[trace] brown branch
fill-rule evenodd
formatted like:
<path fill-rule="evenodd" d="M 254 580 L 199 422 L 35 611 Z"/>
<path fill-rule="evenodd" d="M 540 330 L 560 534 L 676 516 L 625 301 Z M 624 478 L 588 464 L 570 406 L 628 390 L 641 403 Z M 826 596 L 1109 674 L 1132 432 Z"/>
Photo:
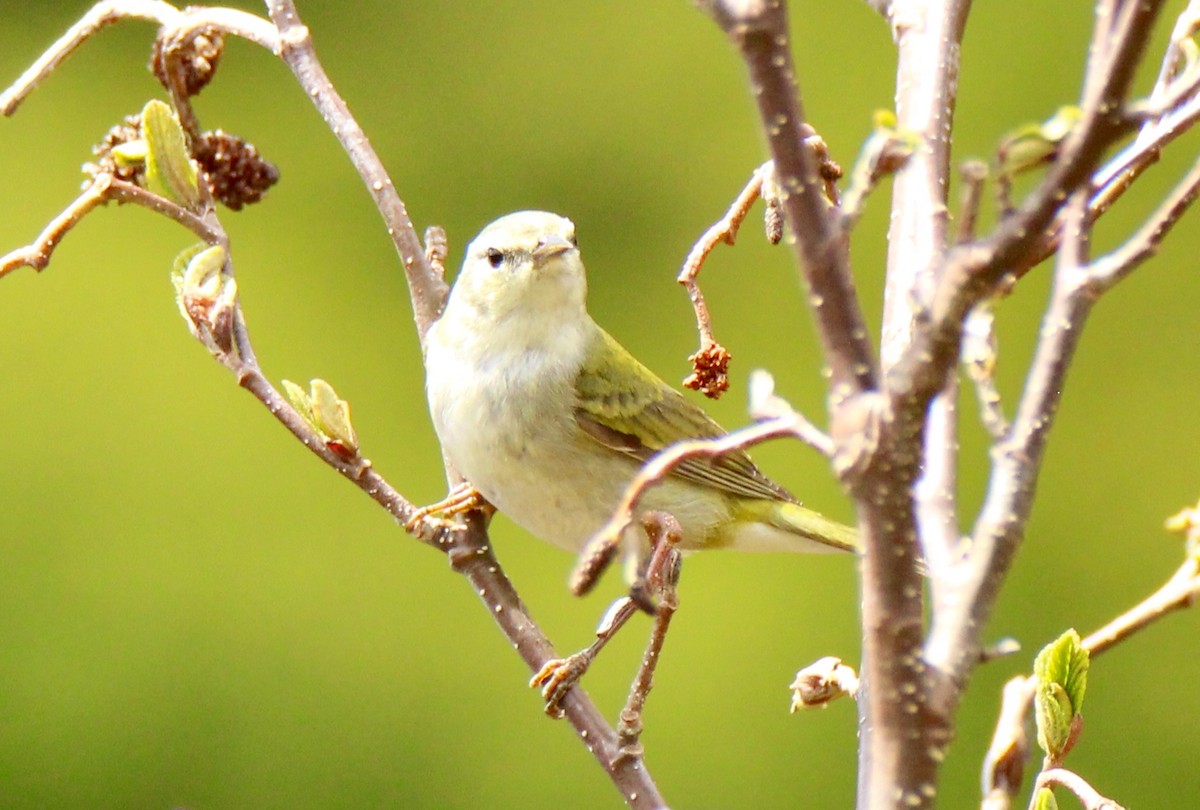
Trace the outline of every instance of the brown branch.
<path fill-rule="evenodd" d="M 681 557 L 677 547 L 684 534 L 675 517 L 665 513 L 649 513 L 642 522 L 654 551 L 647 568 L 647 589 L 656 599 L 655 614 L 651 635 L 625 705 L 620 714 L 618 736 L 622 750 L 636 756 L 641 754 L 639 739 L 643 728 L 642 716 L 671 620 L 678 607 L 677 584 Z"/>
<path fill-rule="evenodd" d="M 1047 309 L 1025 389 L 1008 436 L 994 446 L 992 474 L 988 492 L 973 533 L 969 555 L 955 570 L 956 599 L 934 615 L 923 655 L 927 663 L 960 683 L 978 662 L 981 632 L 1021 537 L 1024 524 L 1031 509 L 1041 462 L 1070 364 L 1095 299 L 1086 292 L 1086 253 L 1090 230 L 1085 189 L 1073 195 L 1050 304 Z M 947 712 L 961 693 L 949 684 L 937 697 Z"/>
<path fill-rule="evenodd" d="M 992 476 L 986 500 L 976 523 L 968 556 L 953 576 L 954 593 L 932 616 L 932 626 L 922 654 L 929 671 L 929 708 L 942 724 L 950 724 L 968 678 L 979 660 L 981 634 L 1021 540 L 1032 505 L 1046 442 L 1061 395 L 1063 382 L 1093 299 L 1084 292 L 1090 186 L 1088 180 L 1104 153 L 1128 128 L 1123 105 L 1161 1 L 1100 5 L 1083 90 L 1081 122 L 1068 137 L 1042 184 L 985 240 L 951 249 L 930 311 L 931 328 L 922 330 L 890 376 L 889 387 L 896 391 L 892 406 L 905 422 L 924 412 L 927 403 L 941 388 L 960 351 L 962 323 L 970 309 L 995 290 L 1008 270 L 1036 249 L 1066 197 L 1070 198 L 1054 291 L 1025 390 L 1009 436 L 994 447 Z"/>
<path fill-rule="evenodd" d="M 1134 141 L 1123 149 L 1096 172 L 1092 180 L 1094 193 L 1089 205 L 1093 220 L 1108 211 L 1146 170 L 1158 161 L 1163 148 L 1191 129 L 1200 117 L 1200 96 L 1195 95 L 1197 85 L 1188 83 L 1188 92 L 1175 92 L 1179 87 L 1173 84 L 1176 74 L 1177 62 L 1181 57 L 1180 43 L 1191 36 L 1200 18 L 1200 2 L 1192 0 L 1177 20 L 1171 41 L 1166 51 L 1158 79 L 1147 102 L 1130 104 L 1132 116 L 1140 112 L 1145 118 Z M 1060 242 L 1061 213 L 1043 244 L 1025 260 L 1012 270 L 1016 276 L 1022 275 L 1056 251 Z M 1200 82 L 1200 72 L 1192 78 Z"/>
<path fill-rule="evenodd" d="M 1009 434 L 1010 427 L 1003 411 L 1001 396 L 995 380 L 995 374 L 998 363 L 998 350 L 995 329 L 995 317 L 991 302 L 983 302 L 972 310 L 964 325 L 962 352 L 962 361 L 970 378 L 974 384 L 980 412 L 980 419 L 985 428 L 995 441 L 999 441 Z"/>
<path fill-rule="evenodd" d="M 1097 294 L 1106 291 L 1133 272 L 1139 265 L 1156 253 L 1163 240 L 1200 194 L 1200 160 L 1197 160 L 1189 171 L 1137 231 L 1117 249 L 1093 262 L 1089 270 L 1092 285 Z"/>
<path fill-rule="evenodd" d="M 973 306 L 989 294 L 1010 270 L 1023 264 L 1036 253 L 1065 199 L 1090 178 L 1108 148 L 1130 130 L 1130 120 L 1125 111 L 1129 88 L 1164 0 L 1125 3 L 1116 8 L 1112 0 L 1106 0 L 1098 10 L 1081 103 L 1082 119 L 1065 142 L 1045 178 L 1011 217 L 1006 218 L 988 238 L 952 249 L 947 255 L 941 278 L 930 309 L 931 328 L 922 331 L 892 372 L 897 379 L 890 387 L 900 393 L 892 408 L 921 407 L 937 392 L 957 359 L 962 321 Z"/>
<path fill-rule="evenodd" d="M 916 563 L 918 535 L 933 578 L 935 605 L 939 597 L 938 573 L 946 571 L 959 535 L 953 481 L 956 474 L 955 388 L 947 387 L 933 406 L 897 410 L 898 397 L 877 406 L 884 420 L 872 492 L 859 499 L 860 520 L 864 523 L 863 620 L 865 647 L 863 685 L 858 702 L 860 732 L 858 807 L 923 807 L 933 803 L 938 768 L 952 735 L 952 719 L 927 714 L 928 680 L 919 663 L 924 607 Z M 896 127 L 916 140 L 915 149 L 894 178 L 880 356 L 885 376 L 911 347 L 940 276 L 948 229 L 947 192 L 950 168 L 949 151 L 959 67 L 958 54 L 970 6 L 969 0 L 893 1 L 885 8 L 899 49 L 896 78 Z"/>
<path fill-rule="evenodd" d="M 373 198 L 404 267 L 409 287 L 418 334 L 423 345 L 427 330 L 440 315 L 448 293 L 446 282 L 432 269 L 407 211 L 381 161 L 344 101 L 334 87 L 316 56 L 311 37 L 291 0 L 267 0 L 268 10 L 279 31 L 280 46 L 279 55 L 292 70 L 297 80 L 343 147 Z"/>
<path fill-rule="evenodd" d="M 955 244 L 961 244 L 976 239 L 976 225 L 983 196 L 983 188 L 988 175 L 988 166 L 981 160 L 968 160 L 959 169 L 962 182 L 962 194 L 958 211 L 958 228 L 955 235 Z"/>
<path fill-rule="evenodd" d="M 797 91 L 785 2 L 748 2 L 744 0 L 701 0 L 700 6 L 711 15 L 739 49 L 747 68 L 772 156 L 787 224 L 796 239 L 796 251 L 831 372 L 834 402 L 875 387 L 877 367 L 851 277 L 847 248 L 827 198 L 817 159 L 804 140 L 813 132 L 806 122 Z"/>
<path fill-rule="evenodd" d="M 147 191 L 131 183 L 115 179 L 110 173 L 99 173 L 75 200 L 49 223 L 34 242 L 0 257 L 0 278 L 21 267 L 30 267 L 39 272 L 47 267 L 55 249 L 71 230 L 91 211 L 112 201 L 133 203 L 170 218 L 187 228 L 208 244 L 217 244 L 219 234 L 205 220 L 171 201 Z"/>
<path fill-rule="evenodd" d="M 248 40 L 274 52 L 278 50 L 277 30 L 264 20 L 246 12 L 224 8 L 191 7 L 181 10 L 162 0 L 106 0 L 97 3 L 77 22 L 54 43 L 8 88 L 0 94 L 0 114 L 11 116 L 30 93 L 82 44 L 104 28 L 126 19 L 139 19 L 154 22 L 161 26 L 165 35 L 176 35 L 186 40 L 187 35 L 206 27 L 212 27 L 226 34 Z"/>

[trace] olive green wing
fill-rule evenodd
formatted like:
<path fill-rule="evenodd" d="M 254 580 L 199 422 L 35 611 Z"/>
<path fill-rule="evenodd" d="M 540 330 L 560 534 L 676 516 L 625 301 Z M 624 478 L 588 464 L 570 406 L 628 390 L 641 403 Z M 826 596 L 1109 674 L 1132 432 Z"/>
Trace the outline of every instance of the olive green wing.
<path fill-rule="evenodd" d="M 726 432 L 700 408 L 688 401 L 643 365 L 602 329 L 597 328 L 593 345 L 576 379 L 576 421 L 587 435 L 604 446 L 642 463 L 667 446 L 683 440 L 724 436 Z M 796 502 L 795 498 L 760 472 L 744 451 L 736 450 L 714 458 L 693 457 L 685 460 L 671 472 L 676 477 L 730 494 L 745 497 Z"/>

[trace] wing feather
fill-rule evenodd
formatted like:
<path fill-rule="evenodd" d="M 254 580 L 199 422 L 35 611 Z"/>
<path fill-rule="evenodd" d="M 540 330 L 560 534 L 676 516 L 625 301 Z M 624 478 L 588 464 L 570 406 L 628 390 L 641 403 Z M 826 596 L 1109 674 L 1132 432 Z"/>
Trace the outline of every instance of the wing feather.
<path fill-rule="evenodd" d="M 643 463 L 665 447 L 682 440 L 723 436 L 726 432 L 700 408 L 667 385 L 638 361 L 602 329 L 597 328 L 595 342 L 576 380 L 576 421 L 588 436 L 605 446 Z M 762 474 L 744 451 L 735 450 L 718 457 L 685 459 L 672 473 L 675 477 L 730 494 L 745 497 L 796 502 L 794 496 Z M 612 369 L 623 369 L 619 385 L 613 378 Z"/>

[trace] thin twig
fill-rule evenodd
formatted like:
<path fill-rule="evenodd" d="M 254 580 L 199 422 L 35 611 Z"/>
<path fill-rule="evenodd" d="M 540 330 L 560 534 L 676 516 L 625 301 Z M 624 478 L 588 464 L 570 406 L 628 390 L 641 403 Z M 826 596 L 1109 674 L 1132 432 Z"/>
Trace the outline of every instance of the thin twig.
<path fill-rule="evenodd" d="M 1107 290 L 1126 277 L 1144 261 L 1154 255 L 1163 240 L 1200 194 L 1200 160 L 1197 160 L 1188 172 L 1138 230 L 1118 248 L 1093 262 L 1088 272 L 1094 289 L 1099 293 Z"/>
<path fill-rule="evenodd" d="M 1077 774 L 1064 768 L 1051 768 L 1041 772 L 1037 779 L 1034 792 L 1035 796 L 1038 789 L 1059 785 L 1071 791 L 1083 804 L 1086 810 L 1125 810 L 1122 806 L 1112 800 L 1105 797 L 1097 791 L 1085 780 Z"/>
<path fill-rule="evenodd" d="M 279 31 L 281 58 L 289 65 L 298 81 L 348 155 L 374 200 L 405 269 L 419 337 L 423 345 L 427 330 L 441 313 L 448 291 L 445 281 L 432 269 L 404 204 L 366 135 L 329 79 L 317 57 L 309 31 L 302 23 L 292 0 L 267 0 L 268 10 Z"/>
<path fill-rule="evenodd" d="M 34 242 L 0 257 L 0 278 L 21 267 L 30 267 L 40 272 L 47 267 L 55 249 L 71 230 L 91 211 L 112 201 L 134 203 L 172 219 L 190 230 L 207 243 L 214 244 L 218 242 L 218 233 L 205 220 L 171 201 L 147 191 L 131 183 L 116 179 L 110 174 L 102 172 L 98 174 L 79 196 L 49 223 Z"/>
<path fill-rule="evenodd" d="M 975 387 L 980 413 L 981 422 L 995 441 L 999 441 L 1009 434 L 1010 426 L 1003 412 L 1002 399 L 995 380 L 998 357 L 997 339 L 995 329 L 995 316 L 991 302 L 982 302 L 973 309 L 964 324 L 962 351 L 962 361 Z"/>
<path fill-rule="evenodd" d="M 912 155 L 914 150 L 913 140 L 905 137 L 892 128 L 879 126 L 864 144 L 849 176 L 848 185 L 841 203 L 839 224 L 844 233 L 851 232 L 864 212 L 867 199 L 885 177 L 900 170 Z"/>
<path fill-rule="evenodd" d="M 162 0 L 106 0 L 95 5 L 51 46 L 8 88 L 0 94 L 0 114 L 11 116 L 32 91 L 60 65 L 77 48 L 105 27 L 127 19 L 140 19 L 154 22 L 161 26 L 163 35 L 184 37 L 207 26 L 226 34 L 251 41 L 277 54 L 279 42 L 275 27 L 253 14 L 226 8 L 191 7 L 181 10 Z"/>
<path fill-rule="evenodd" d="M 958 214 L 958 226 L 955 236 L 955 245 L 971 241 L 976 237 L 976 225 L 983 196 L 983 188 L 988 175 L 988 168 L 985 162 L 978 160 L 970 160 L 963 163 L 959 170 L 963 185 Z"/>
<path fill-rule="evenodd" d="M 947 254 L 945 273 L 931 306 L 932 329 L 924 331 L 895 370 L 899 395 L 892 409 L 921 408 L 939 389 L 958 356 L 962 321 L 973 306 L 988 295 L 1013 267 L 1019 266 L 1035 253 L 1067 196 L 1090 179 L 1106 150 L 1128 132 L 1130 125 L 1124 110 L 1131 83 L 1164 0 L 1123 4 L 1111 25 L 1104 14 L 1098 14 L 1081 102 L 1082 118 L 1065 142 L 1042 183 L 1023 202 L 1018 210 L 984 240 L 956 247 Z"/>
<path fill-rule="evenodd" d="M 834 402 L 876 387 L 877 365 L 851 278 L 848 253 L 827 198 L 818 159 L 804 141 L 811 133 L 797 94 L 785 2 L 747 3 L 728 0 L 702 0 L 701 4 L 737 46 L 748 69 L 762 124 L 768 140 L 787 223 L 794 237 L 800 267 L 807 284 L 831 374 Z"/>
<path fill-rule="evenodd" d="M 753 204 L 759 197 L 764 181 L 764 172 L 771 171 L 769 163 L 754 171 L 750 179 L 721 220 L 709 227 L 691 249 L 677 278 L 677 282 L 684 286 L 694 309 L 700 340 L 699 350 L 688 359 L 693 365 L 693 372 L 682 382 L 685 387 L 701 391 L 710 398 L 718 398 L 728 387 L 727 370 L 730 354 L 715 338 L 712 328 L 711 317 L 705 298 L 696 279 L 710 253 L 721 243 L 734 245 L 738 231 Z"/>

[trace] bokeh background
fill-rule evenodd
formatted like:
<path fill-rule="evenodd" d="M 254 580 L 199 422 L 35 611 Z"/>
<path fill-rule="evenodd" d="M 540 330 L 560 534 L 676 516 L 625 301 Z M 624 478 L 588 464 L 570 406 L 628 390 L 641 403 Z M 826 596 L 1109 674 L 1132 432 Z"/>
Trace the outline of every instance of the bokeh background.
<path fill-rule="evenodd" d="M 616 807 L 619 798 L 567 726 L 545 718 L 521 664 L 444 557 L 408 539 L 380 509 L 310 456 L 190 338 L 173 304 L 167 269 L 191 236 L 140 209 L 111 207 L 92 216 L 65 241 L 47 272 L 18 271 L 0 286 L 0 808 Z M 464 242 L 495 215 L 529 206 L 574 217 L 591 275 L 592 313 L 665 379 L 680 380 L 696 341 L 689 305 L 672 279 L 694 239 L 721 214 L 765 153 L 739 59 L 712 23 L 688 3 L 308 2 L 300 3 L 327 69 L 381 153 L 417 224 L 446 227 L 457 267 Z M 962 710 L 959 737 L 945 766 L 944 806 L 977 804 L 979 772 L 1005 679 L 1029 668 L 1036 649 L 1071 625 L 1086 633 L 1147 594 L 1179 563 L 1181 544 L 1161 530 L 1162 519 L 1200 496 L 1195 211 L 1159 256 L 1097 308 L 1071 376 L 1026 543 L 987 635 L 1019 639 L 1024 652 L 980 669 Z M 432 502 L 444 492 L 403 274 L 366 192 L 284 65 L 251 44 L 230 43 L 216 81 L 196 101 L 204 125 L 242 134 L 279 165 L 284 178 L 264 204 L 226 215 L 245 307 L 261 360 L 272 379 L 326 377 L 351 403 L 366 456 L 413 501 Z M 851 703 L 790 717 L 788 683 L 797 668 L 829 653 L 858 660 L 857 591 L 849 559 L 710 554 L 687 560 L 681 600 L 646 718 L 647 759 L 673 807 L 850 807 L 854 791 L 855 721 Z M 1194 769 L 1200 707 L 1196 614 L 1173 617 L 1093 664 L 1083 738 L 1069 763 L 1124 804 L 1194 808 L 1200 800 Z M 90 148 L 115 121 L 163 93 L 145 69 L 153 28 L 127 22 L 90 41 L 9 120 L 0 121 L 0 252 L 28 242 L 76 193 Z M 987 156 L 1003 133 L 1076 99 L 1091 19 L 1085 3 L 979 0 L 965 38 L 955 157 Z M 751 223 L 735 248 L 718 248 L 704 275 L 720 338 L 733 350 L 735 389 L 711 411 L 728 426 L 745 423 L 745 376 L 756 366 L 774 371 L 782 394 L 815 418 L 823 412 L 820 359 L 789 251 L 766 246 Z M 894 50 L 887 27 L 862 2 L 808 0 L 792 10 L 806 108 L 838 159 L 849 165 L 877 109 L 891 106 Z M 499 554 L 532 611 L 563 652 L 583 645 L 619 582 L 582 601 L 566 593 L 569 556 L 531 539 L 500 516 L 493 526 Z M 14 79 L 89 4 L 0 2 L 0 84 Z M 1012 405 L 1047 294 L 1044 267 L 1001 306 L 1001 384 Z M 851 509 L 821 460 L 802 445 L 782 442 L 755 453 L 762 466 L 817 507 L 848 520 Z M 878 325 L 889 189 L 872 200 L 853 243 L 856 277 L 873 324 Z M 647 623 L 638 619 L 598 662 L 585 686 L 614 717 L 636 666 Z M 1181 142 L 1101 230 L 1100 246 L 1119 240 L 1196 154 L 1193 139 Z M 987 449 L 969 395 L 964 408 L 962 483 L 965 526 L 983 493 Z M 1149 87 L 1168 20 L 1139 83 Z"/>

